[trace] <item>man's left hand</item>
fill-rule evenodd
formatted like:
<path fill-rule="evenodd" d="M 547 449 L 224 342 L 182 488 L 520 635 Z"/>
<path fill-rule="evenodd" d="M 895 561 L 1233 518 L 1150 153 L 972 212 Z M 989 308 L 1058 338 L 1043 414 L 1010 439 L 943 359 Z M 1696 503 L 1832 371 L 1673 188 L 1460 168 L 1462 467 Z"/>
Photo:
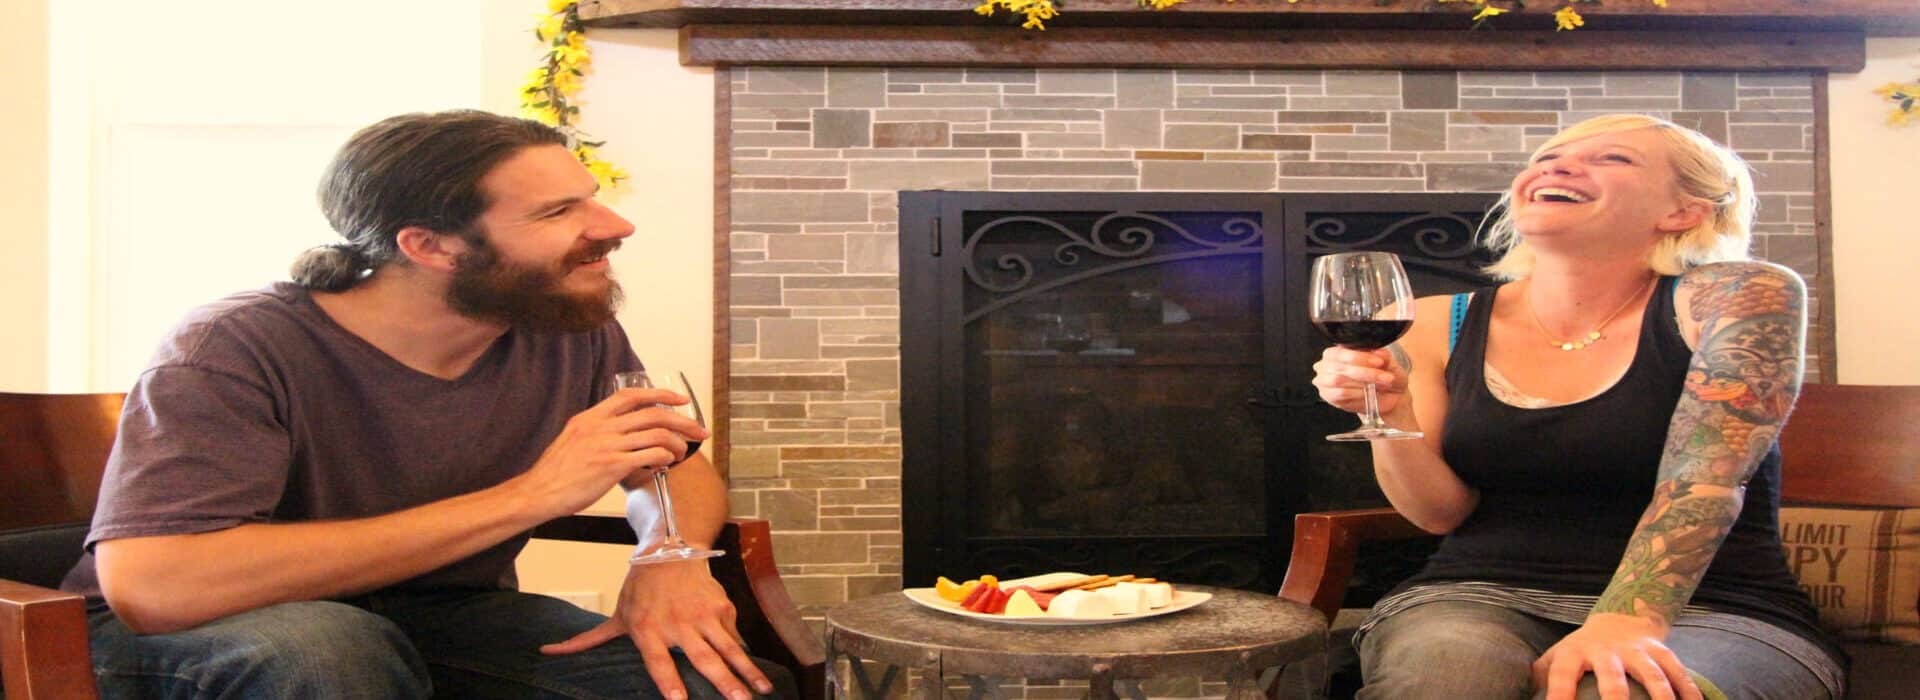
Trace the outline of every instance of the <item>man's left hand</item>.
<path fill-rule="evenodd" d="M 541 647 L 542 653 L 557 655 L 581 652 L 622 636 L 629 636 L 639 651 L 648 673 L 667 700 L 685 700 L 688 695 L 669 649 L 677 647 L 703 676 L 730 700 L 749 700 L 748 683 L 762 694 L 772 693 L 773 687 L 745 652 L 735 627 L 736 610 L 717 581 L 711 577 L 705 559 L 632 566 L 623 585 L 615 614 L 602 624 L 565 641 Z"/>

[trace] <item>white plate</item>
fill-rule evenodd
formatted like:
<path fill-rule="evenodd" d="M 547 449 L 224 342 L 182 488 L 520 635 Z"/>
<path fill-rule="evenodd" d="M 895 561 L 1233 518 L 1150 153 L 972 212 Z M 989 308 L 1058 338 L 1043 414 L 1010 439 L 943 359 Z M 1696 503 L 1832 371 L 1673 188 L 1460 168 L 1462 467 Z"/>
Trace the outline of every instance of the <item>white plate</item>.
<path fill-rule="evenodd" d="M 1065 617 L 1048 615 L 1032 616 L 1011 616 L 973 612 L 961 608 L 957 603 L 941 598 L 934 588 L 912 588 L 901 591 L 909 600 L 928 608 L 955 615 L 1003 624 L 1045 626 L 1097 625 L 1138 620 L 1178 612 L 1204 603 L 1212 597 L 1211 593 L 1187 591 L 1176 589 L 1168 605 L 1140 613 L 1093 617 Z"/>

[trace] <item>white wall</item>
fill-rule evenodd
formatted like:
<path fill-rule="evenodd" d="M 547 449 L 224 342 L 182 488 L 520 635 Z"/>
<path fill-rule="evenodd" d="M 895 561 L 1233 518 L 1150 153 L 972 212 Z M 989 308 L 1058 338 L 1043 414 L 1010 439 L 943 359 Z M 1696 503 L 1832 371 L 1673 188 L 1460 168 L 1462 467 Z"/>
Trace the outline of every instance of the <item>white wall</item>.
<path fill-rule="evenodd" d="M 1920 385 L 1920 316 L 1903 312 L 1913 294 L 1915 272 L 1920 270 L 1920 216 L 1915 213 L 1916 193 L 1920 193 L 1920 119 L 1903 129 L 1884 125 L 1891 103 L 1870 91 L 1889 82 L 1920 82 L 1920 38 L 1885 38 L 1868 40 L 1868 66 L 1862 73 L 1832 76 L 1829 94 L 1833 204 L 1833 255 L 1839 380 L 1846 383 Z"/>
<path fill-rule="evenodd" d="M 7 109 L 0 110 L 0 210 L 6 219 L 0 230 L 0 310 L 0 391 L 46 391 L 48 300 L 47 216 L 48 120 L 48 9 L 46 0 L 8 0 L 0 5 L 0 65 L 7 66 Z"/>

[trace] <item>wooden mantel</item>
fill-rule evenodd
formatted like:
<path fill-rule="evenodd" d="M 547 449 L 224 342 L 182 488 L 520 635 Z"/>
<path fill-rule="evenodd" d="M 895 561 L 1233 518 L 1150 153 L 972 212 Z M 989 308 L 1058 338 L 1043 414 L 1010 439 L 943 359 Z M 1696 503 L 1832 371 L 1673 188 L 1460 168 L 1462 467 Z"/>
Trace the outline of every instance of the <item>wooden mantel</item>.
<path fill-rule="evenodd" d="M 1596 70 L 1809 70 L 1846 73 L 1863 69 L 1866 34 L 1920 35 L 1920 0 L 1672 0 L 1664 10 L 1645 0 L 1579 6 L 1587 27 L 1574 32 L 1553 32 L 1550 14 L 1560 3 L 1540 2 L 1499 18 L 1495 29 L 1470 31 L 1470 3 L 1438 3 L 1431 0 L 1192 0 L 1169 11 L 1143 11 L 1134 0 L 1069 0 L 1046 31 L 1021 30 L 1004 11 L 992 18 L 973 13 L 976 0 L 582 0 L 581 16 L 592 27 L 680 27 L 682 62 L 689 65 L 1080 66 L 1345 69 Z"/>

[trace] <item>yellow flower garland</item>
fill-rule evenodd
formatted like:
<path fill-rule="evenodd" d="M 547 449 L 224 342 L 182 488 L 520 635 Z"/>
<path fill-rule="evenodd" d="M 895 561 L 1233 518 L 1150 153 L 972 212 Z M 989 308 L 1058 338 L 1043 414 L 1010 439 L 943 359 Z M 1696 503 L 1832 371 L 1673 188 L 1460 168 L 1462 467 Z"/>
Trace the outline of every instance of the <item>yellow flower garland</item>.
<path fill-rule="evenodd" d="M 1888 124 L 1896 126 L 1906 126 L 1912 123 L 1916 115 L 1920 110 L 1920 79 L 1907 83 L 1889 83 L 1875 90 L 1875 94 L 1882 96 L 1895 105 L 1888 117 Z"/>
<path fill-rule="evenodd" d="M 989 17 L 1002 7 L 1015 16 L 1025 15 L 1023 28 L 1045 30 L 1045 20 L 1054 18 L 1059 12 L 1054 0 L 981 0 L 974 12 Z M 1521 0 L 1498 0 L 1509 8 L 1493 4 L 1496 0 L 1435 0 L 1440 3 L 1471 2 L 1479 11 L 1471 18 L 1476 28 L 1488 20 L 1522 6 Z M 1572 30 L 1584 25 L 1584 19 L 1573 6 L 1582 3 L 1598 4 L 1600 0 L 1562 0 L 1566 3 L 1554 13 L 1557 31 Z M 1137 0 L 1141 7 L 1156 10 L 1164 10 L 1187 2 L 1189 0 Z M 1667 7 L 1669 0 L 1650 0 L 1657 7 Z M 1290 4 L 1297 4 L 1301 0 L 1286 0 Z"/>
<path fill-rule="evenodd" d="M 578 0 L 547 0 L 548 11 L 533 30 L 536 40 L 549 47 L 540 66 L 531 72 L 520 91 L 522 116 L 553 126 L 567 135 L 573 153 L 604 187 L 611 188 L 629 177 L 628 171 L 600 158 L 596 152 L 606 142 L 590 140 L 587 134 L 574 125 L 580 108 L 571 101 L 580 88 L 592 61 L 578 15 Z"/>

